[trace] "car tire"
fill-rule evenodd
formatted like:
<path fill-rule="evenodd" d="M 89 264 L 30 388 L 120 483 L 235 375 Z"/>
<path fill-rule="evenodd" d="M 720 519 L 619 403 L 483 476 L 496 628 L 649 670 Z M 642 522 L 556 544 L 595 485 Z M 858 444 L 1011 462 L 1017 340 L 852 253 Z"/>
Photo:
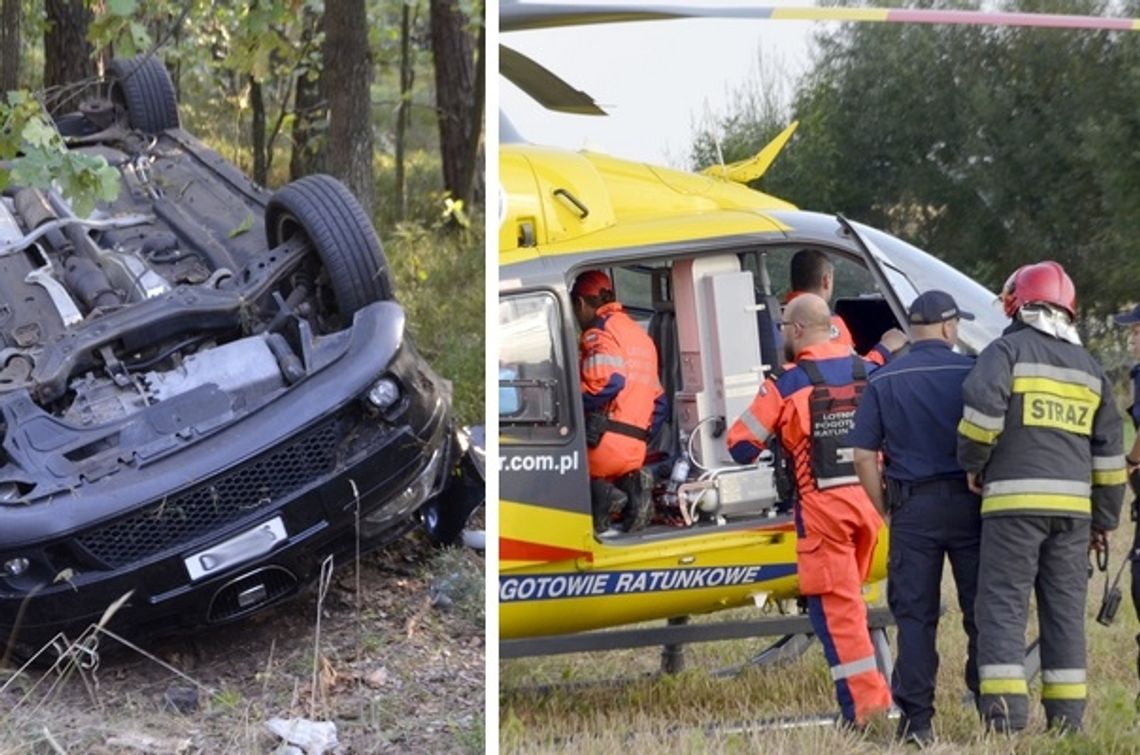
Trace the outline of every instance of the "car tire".
<path fill-rule="evenodd" d="M 342 317 L 349 321 L 356 311 L 369 304 L 394 298 L 394 289 L 388 265 L 378 237 L 363 208 L 345 185 L 331 176 L 318 174 L 301 178 L 283 187 L 270 198 L 265 215 L 266 236 L 271 249 L 300 233 L 304 234 L 316 251 L 326 271 Z"/>
<path fill-rule="evenodd" d="M 167 129 L 180 127 L 180 123 L 174 87 L 168 72 L 161 60 L 152 56 L 140 56 L 130 59 L 114 59 L 109 65 L 107 70 L 111 83 L 111 98 L 126 109 L 130 126 L 147 134 L 157 134 Z"/>

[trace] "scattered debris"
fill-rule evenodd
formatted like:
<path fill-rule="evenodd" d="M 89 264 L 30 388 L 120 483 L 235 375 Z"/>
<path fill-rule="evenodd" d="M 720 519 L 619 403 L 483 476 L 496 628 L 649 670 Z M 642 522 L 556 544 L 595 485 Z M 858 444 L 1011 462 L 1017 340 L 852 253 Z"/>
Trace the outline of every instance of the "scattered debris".
<path fill-rule="evenodd" d="M 127 732 L 110 737 L 106 741 L 107 747 L 123 748 L 153 755 L 180 755 L 191 750 L 192 740 L 188 738 L 183 739 L 155 737 L 137 732 Z"/>
<path fill-rule="evenodd" d="M 307 755 L 321 755 L 339 746 L 335 722 L 317 722 L 301 718 L 284 719 L 272 718 L 266 724 L 268 729 L 287 743 L 298 747 Z"/>
<path fill-rule="evenodd" d="M 431 607 L 448 612 L 455 604 L 452 595 L 460 586 L 462 576 L 458 573 L 452 573 L 440 579 L 433 579 L 429 586 L 429 594 L 431 601 Z"/>
<path fill-rule="evenodd" d="M 364 683 L 369 687 L 375 689 L 381 688 L 387 684 L 389 679 L 389 673 L 385 667 L 380 667 L 366 674 L 363 678 Z"/>
<path fill-rule="evenodd" d="M 168 688 L 164 693 L 162 709 L 186 715 L 199 710 L 199 693 L 196 687 L 175 685 Z"/>
<path fill-rule="evenodd" d="M 485 530 L 464 530 L 462 537 L 463 545 L 477 551 L 486 551 L 486 534 Z"/>

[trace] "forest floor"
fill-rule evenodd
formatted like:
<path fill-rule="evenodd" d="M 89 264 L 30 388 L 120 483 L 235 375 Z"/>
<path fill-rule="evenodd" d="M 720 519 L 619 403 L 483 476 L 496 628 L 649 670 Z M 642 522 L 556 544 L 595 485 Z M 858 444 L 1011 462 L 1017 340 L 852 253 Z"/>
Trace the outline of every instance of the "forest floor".
<path fill-rule="evenodd" d="M 272 718 L 333 722 L 341 753 L 484 752 L 485 649 L 484 626 L 484 558 L 467 549 L 433 550 L 418 532 L 359 560 L 359 571 L 350 563 L 336 570 L 322 601 L 315 588 L 246 622 L 147 647 L 146 653 L 126 648 L 106 637 L 93 669 L 73 664 L 62 673 L 36 669 L 0 671 L 0 753 L 232 753 L 273 752 L 283 741 L 266 727 Z M 185 701 L 180 713 L 170 701 Z"/>

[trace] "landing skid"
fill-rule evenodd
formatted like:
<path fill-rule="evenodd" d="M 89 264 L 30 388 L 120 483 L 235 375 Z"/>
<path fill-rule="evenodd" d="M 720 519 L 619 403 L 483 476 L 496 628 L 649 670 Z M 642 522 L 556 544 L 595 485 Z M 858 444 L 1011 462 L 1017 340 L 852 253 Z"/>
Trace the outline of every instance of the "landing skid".
<path fill-rule="evenodd" d="M 691 643 L 763 637 L 777 637 L 811 633 L 811 623 L 806 615 L 767 617 L 749 620 L 713 622 L 694 624 L 682 619 L 673 619 L 665 626 L 587 632 L 550 636 L 500 640 L 500 658 L 504 659 L 657 646 L 670 646 L 672 653 L 683 652 L 683 645 Z M 887 607 L 879 607 L 868 610 L 868 627 L 873 630 L 893 625 L 893 619 Z"/>

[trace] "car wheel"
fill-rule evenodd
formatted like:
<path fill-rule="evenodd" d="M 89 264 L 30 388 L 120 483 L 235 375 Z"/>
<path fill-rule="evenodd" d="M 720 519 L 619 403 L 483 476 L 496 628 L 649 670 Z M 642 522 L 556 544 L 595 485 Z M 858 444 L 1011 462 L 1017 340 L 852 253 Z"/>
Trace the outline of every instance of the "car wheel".
<path fill-rule="evenodd" d="M 361 205 L 341 182 L 327 175 L 310 175 L 290 183 L 275 193 L 268 203 L 265 216 L 266 232 L 270 249 L 301 233 L 306 237 L 318 255 L 336 300 L 336 306 L 342 318 L 349 321 L 357 310 L 376 301 L 393 299 L 394 289 L 379 238 Z"/>
<path fill-rule="evenodd" d="M 108 65 L 108 74 L 111 81 L 111 98 L 125 108 L 131 128 L 150 134 L 156 134 L 170 128 L 178 128 L 180 124 L 174 87 L 167 71 L 161 60 L 152 56 L 140 56 L 130 59 L 115 59 Z"/>

